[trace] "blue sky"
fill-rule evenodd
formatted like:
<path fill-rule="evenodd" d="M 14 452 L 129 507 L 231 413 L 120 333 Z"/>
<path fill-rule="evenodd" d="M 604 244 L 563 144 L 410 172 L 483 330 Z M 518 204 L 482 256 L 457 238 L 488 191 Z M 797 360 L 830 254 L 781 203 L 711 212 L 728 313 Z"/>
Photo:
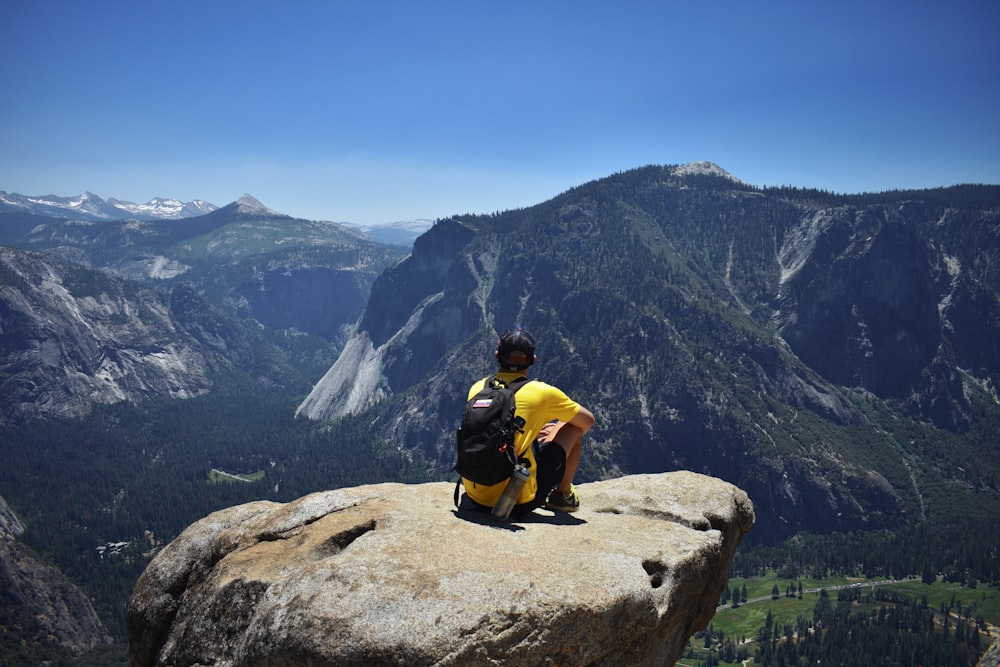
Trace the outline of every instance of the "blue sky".
<path fill-rule="evenodd" d="M 754 185 L 793 185 L 845 192 L 944 186 L 959 183 L 1000 183 L 1000 2 L 984 1 L 705 2 L 631 1 L 388 2 L 175 0 L 168 2 L 79 2 L 75 0 L 8 0 L 0 11 L 0 190 L 28 195 L 93 193 L 141 203 L 155 196 L 206 200 L 222 206 L 249 192 L 273 209 L 300 217 L 367 224 L 527 207 L 590 180 L 639 166 L 709 160 Z"/>

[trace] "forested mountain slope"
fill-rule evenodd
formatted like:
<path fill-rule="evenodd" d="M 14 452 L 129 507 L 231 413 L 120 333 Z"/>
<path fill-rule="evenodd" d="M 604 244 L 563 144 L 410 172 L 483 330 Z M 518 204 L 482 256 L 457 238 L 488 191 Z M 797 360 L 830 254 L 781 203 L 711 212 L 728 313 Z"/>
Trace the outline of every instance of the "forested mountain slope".
<path fill-rule="evenodd" d="M 805 529 L 820 531 L 897 526 L 927 518 L 945 497 L 996 509 L 1000 455 L 995 439 L 1000 373 L 998 275 L 1000 189 L 991 185 L 853 196 L 789 189 L 760 190 L 718 173 L 700 174 L 673 167 L 646 167 L 588 183 L 529 209 L 443 220 L 418 240 L 410 257 L 379 276 L 357 331 L 338 360 L 298 410 L 317 420 L 371 411 L 388 438 L 445 472 L 452 462 L 452 433 L 469 383 L 493 369 L 492 350 L 498 332 L 517 321 L 535 332 L 539 343 L 535 375 L 560 386 L 593 410 L 599 421 L 588 440 L 583 475 L 598 479 L 628 473 L 688 469 L 719 476 L 747 490 L 760 510 L 757 532 L 774 536 Z"/>

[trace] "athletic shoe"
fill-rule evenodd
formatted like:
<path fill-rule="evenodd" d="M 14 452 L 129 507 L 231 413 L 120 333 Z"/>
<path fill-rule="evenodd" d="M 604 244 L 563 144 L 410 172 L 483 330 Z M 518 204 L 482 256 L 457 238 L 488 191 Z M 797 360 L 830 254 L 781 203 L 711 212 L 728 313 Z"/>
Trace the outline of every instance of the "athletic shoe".
<path fill-rule="evenodd" d="M 545 505 L 546 509 L 556 512 L 573 512 L 580 508 L 580 500 L 575 486 L 571 485 L 571 489 L 568 495 L 564 495 L 558 491 L 554 489 L 549 495 Z"/>

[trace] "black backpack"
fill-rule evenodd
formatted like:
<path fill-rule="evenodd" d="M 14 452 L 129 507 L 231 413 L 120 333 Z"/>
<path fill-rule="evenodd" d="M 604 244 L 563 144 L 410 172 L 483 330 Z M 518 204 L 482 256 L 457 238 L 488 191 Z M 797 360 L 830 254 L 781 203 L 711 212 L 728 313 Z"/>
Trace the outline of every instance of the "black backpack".
<path fill-rule="evenodd" d="M 517 462 L 514 444 L 515 433 L 522 431 L 525 421 L 515 415 L 516 406 L 514 396 L 517 390 L 530 381 L 523 376 L 508 383 L 495 376 L 486 381 L 483 388 L 466 403 L 461 424 L 456 433 L 457 449 L 457 461 L 454 468 L 461 476 L 475 483 L 490 486 L 509 479 Z"/>

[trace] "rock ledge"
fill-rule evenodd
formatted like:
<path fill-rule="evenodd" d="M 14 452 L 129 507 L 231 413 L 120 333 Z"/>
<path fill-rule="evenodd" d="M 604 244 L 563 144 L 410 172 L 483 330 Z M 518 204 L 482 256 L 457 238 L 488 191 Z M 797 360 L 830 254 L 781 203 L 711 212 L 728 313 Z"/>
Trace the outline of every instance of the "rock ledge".
<path fill-rule="evenodd" d="M 632 476 L 579 486 L 584 508 L 572 515 L 555 515 L 541 509 L 523 521 L 499 525 L 480 513 L 457 512 L 451 504 L 452 484 L 382 484 L 315 493 L 288 504 L 259 501 L 219 511 L 192 525 L 153 560 L 137 583 L 128 611 L 130 665 L 506 665 L 659 665 L 675 663 L 692 633 L 706 626 L 726 585 L 734 550 L 755 521 L 752 504 L 744 492 L 720 480 L 687 472 Z"/>

